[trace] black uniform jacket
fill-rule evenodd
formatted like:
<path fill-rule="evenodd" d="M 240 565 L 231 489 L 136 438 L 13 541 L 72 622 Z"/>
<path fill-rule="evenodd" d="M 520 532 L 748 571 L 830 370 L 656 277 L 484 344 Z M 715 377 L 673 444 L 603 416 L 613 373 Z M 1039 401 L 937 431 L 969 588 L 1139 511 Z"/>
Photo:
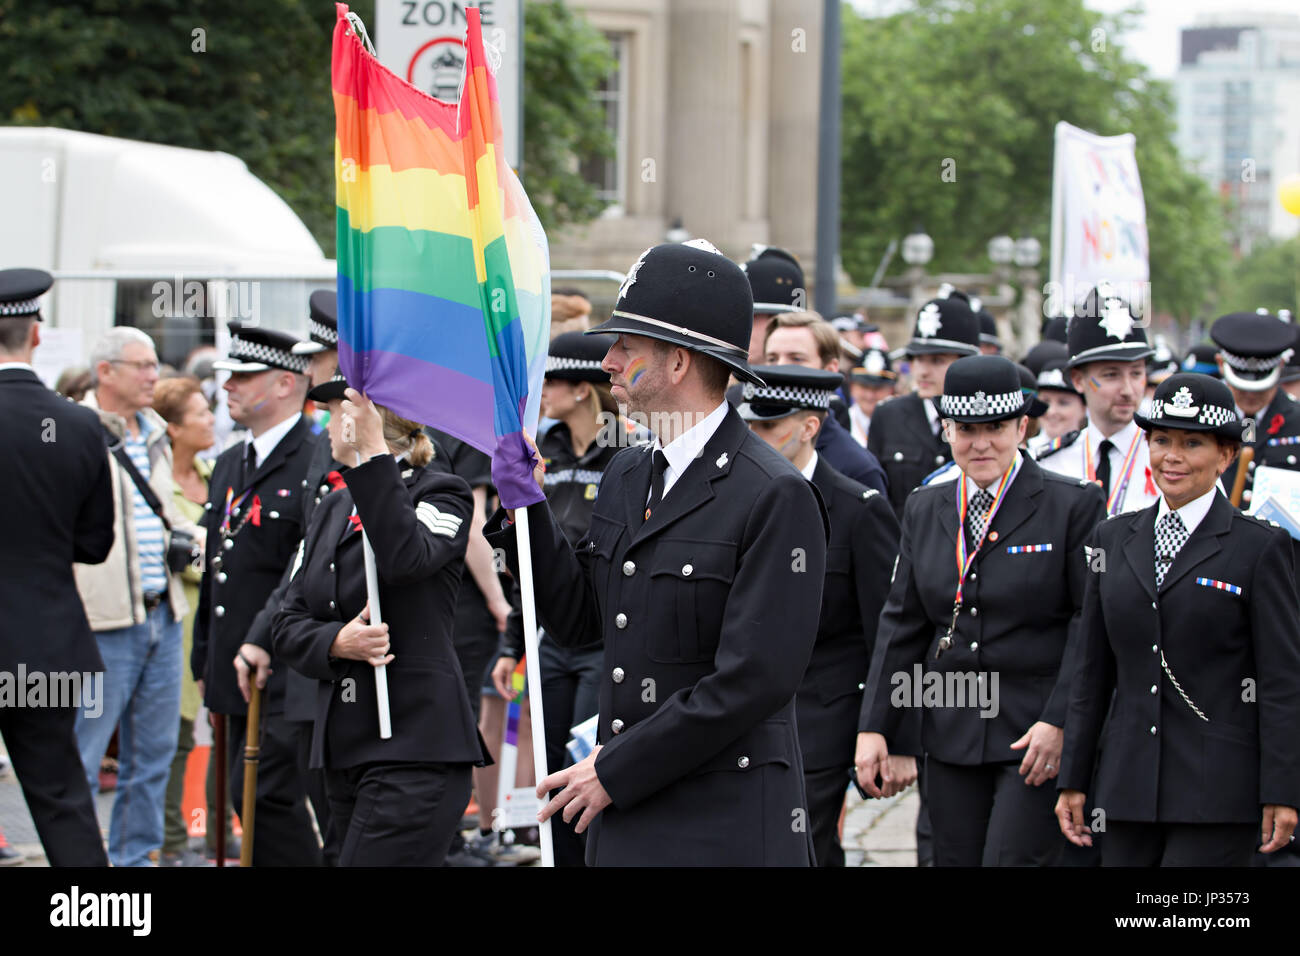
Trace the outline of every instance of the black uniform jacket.
<path fill-rule="evenodd" d="M 318 505 L 306 538 L 303 563 L 294 576 L 273 626 L 277 657 L 318 683 L 311 766 L 340 769 L 376 762 L 484 763 L 485 755 L 451 639 L 473 504 L 469 488 L 461 478 L 422 467 L 411 468 L 384 454 L 345 472 L 347 487 L 331 493 Z M 343 625 L 361 612 L 367 601 L 363 537 L 351 517 L 354 507 L 375 554 L 382 618 L 388 625 L 393 661 L 386 667 L 393 736 L 380 740 L 373 666 L 365 661 L 330 658 L 330 647 Z"/>
<path fill-rule="evenodd" d="M 951 452 L 947 443 L 932 430 L 920 397 L 914 393 L 880 402 L 873 415 L 868 436 L 868 448 L 880 462 L 887 476 L 889 499 L 900 519 L 911 491 L 922 484 L 923 479 L 938 467 L 951 459 Z"/>
<path fill-rule="evenodd" d="M 1242 508 L 1250 507 L 1255 467 L 1265 466 L 1300 471 L 1300 405 L 1279 387 L 1277 393 L 1266 410 L 1257 415 L 1254 420 L 1254 441 L 1242 445 L 1252 447 L 1255 453 L 1243 489 Z M 1238 457 L 1221 476 L 1222 487 L 1231 492 L 1240 463 Z"/>
<path fill-rule="evenodd" d="M 114 541 L 112 491 L 104 431 L 96 414 L 49 390 L 33 371 L 19 368 L 0 370 L 0 501 L 5 502 L 5 526 L 0 541 L 0 672 L 15 674 L 20 661 L 28 672 L 102 671 L 103 663 L 78 594 L 72 566 L 74 562 L 96 564 L 105 561 Z"/>
<path fill-rule="evenodd" d="M 899 524 L 886 498 L 841 475 L 819 455 L 812 479 L 827 507 L 831 528 L 820 619 L 815 647 L 796 700 L 799 733 L 806 771 L 852 766 L 863 689 L 876 636 L 876 626 L 890 586 L 890 576 L 898 550 Z"/>
<path fill-rule="evenodd" d="M 883 494 L 889 489 L 885 472 L 874 454 L 854 440 L 849 431 L 832 416 L 828 415 L 819 431 L 815 446 L 820 458 L 824 457 L 837 471 L 854 481 Z"/>
<path fill-rule="evenodd" d="M 924 486 L 911 494 L 903 517 L 900 552 L 890 593 L 879 624 L 859 729 L 884 734 L 893 753 L 921 753 L 908 730 L 916 724 L 907 718 L 926 697 L 916 686 L 917 668 L 943 676 L 944 687 L 953 689 L 933 706 L 922 706 L 921 741 L 924 751 L 947 763 L 972 765 L 1022 760 L 1023 752 L 1009 749 L 1036 721 L 1064 726 L 1086 576 L 1083 547 L 1105 506 L 1098 486 L 1048 473 L 1022 454 L 1022 462 L 966 579 L 953 645 L 935 660 L 938 643 L 951 623 L 957 579 L 956 536 L 960 532 L 955 482 Z"/>
<path fill-rule="evenodd" d="M 1241 514 L 1220 494 L 1175 558 L 1157 595 L 1154 568 L 1154 527 L 1159 505 L 1107 519 L 1093 535 L 1077 672 L 1073 684 L 1058 788 L 1088 791 L 1091 803 L 1116 820 L 1198 823 L 1259 822 L 1262 803 L 1300 807 L 1300 637 L 1290 536 L 1267 523 Z M 1161 667 L 1161 651 L 1171 672 L 1208 721 L 1200 719 L 1184 700 Z M 1108 713 L 1093 793 L 1094 753 Z"/>
<path fill-rule="evenodd" d="M 314 446 L 306 475 L 301 483 L 302 528 L 306 531 L 315 508 L 332 487 L 327 478 L 329 471 L 345 471 L 346 467 L 333 460 L 328 432 L 324 429 L 309 440 Z M 290 667 L 285 672 L 283 708 L 286 719 L 301 722 L 311 722 L 314 718 L 318 683 Z M 257 645 L 273 655 L 272 624 L 274 615 L 281 607 L 295 568 L 292 561 L 285 568 L 278 585 L 251 623 L 245 642 Z"/>
<path fill-rule="evenodd" d="M 247 481 L 241 481 L 245 442 L 237 443 L 218 456 L 209 485 L 210 497 L 201 523 L 207 532 L 206 560 L 208 564 L 201 583 L 199 608 L 195 618 L 191 667 L 194 678 L 205 680 L 205 703 L 214 713 L 243 715 L 248 707 L 239 691 L 233 661 L 240 645 L 247 641 L 252 625 L 295 555 L 303 533 L 301 496 L 306 492 L 302 485 L 316 444 L 309 419 L 303 415 L 285 435 Z M 272 673 L 264 693 L 263 708 L 268 713 L 282 712 L 286 669 L 272 662 Z M 231 516 L 230 529 L 240 528 L 228 542 L 222 542 L 220 532 L 228 488 L 233 488 L 233 501 L 249 490 L 237 514 Z M 261 505 L 258 525 L 250 518 L 240 526 L 256 496 Z M 221 555 L 221 569 L 213 569 L 212 559 Z"/>
<path fill-rule="evenodd" d="M 539 617 L 549 634 L 570 647 L 605 640 L 605 669 L 599 692 L 599 753 L 594 767 L 613 804 L 596 817 L 588 839 L 587 862 L 596 865 L 809 865 L 812 856 L 809 832 L 791 823 L 807 816 L 793 699 L 813 649 L 825 571 L 826 531 L 816 490 L 785 459 L 751 433 L 734 409 L 730 410 L 699 456 L 685 469 L 647 522 L 642 522 L 651 483 L 651 446 L 624 449 L 605 470 L 587 536 L 572 549 L 545 502 L 528 508 Z M 502 547 L 517 573 L 516 529 L 500 510 L 487 522 L 493 547 Z"/>

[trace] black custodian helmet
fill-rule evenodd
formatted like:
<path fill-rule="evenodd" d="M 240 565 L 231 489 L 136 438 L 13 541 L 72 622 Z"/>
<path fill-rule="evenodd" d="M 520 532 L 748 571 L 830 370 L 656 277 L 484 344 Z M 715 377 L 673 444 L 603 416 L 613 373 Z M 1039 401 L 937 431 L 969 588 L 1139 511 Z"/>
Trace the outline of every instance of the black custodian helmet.
<path fill-rule="evenodd" d="M 696 239 L 683 243 L 665 243 L 646 250 L 628 272 L 610 319 L 584 334 L 625 333 L 651 337 L 704 354 L 728 366 L 741 380 L 764 384 L 748 365 L 748 351 L 753 322 L 753 301 L 750 284 L 743 270 L 704 239 Z"/>

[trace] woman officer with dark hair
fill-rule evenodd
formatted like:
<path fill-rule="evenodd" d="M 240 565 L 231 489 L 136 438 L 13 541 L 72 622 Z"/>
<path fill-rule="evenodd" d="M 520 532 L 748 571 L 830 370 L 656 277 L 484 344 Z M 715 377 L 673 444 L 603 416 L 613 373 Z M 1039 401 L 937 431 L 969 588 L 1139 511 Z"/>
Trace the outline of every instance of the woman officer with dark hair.
<path fill-rule="evenodd" d="M 936 866 L 1048 865 L 1057 862 L 1061 848 L 1052 812 L 1055 791 L 1045 784 L 1057 774 L 1072 665 L 1072 638 L 1077 630 L 1085 580 L 1082 545 L 1103 514 L 1102 492 L 1093 484 L 1048 473 L 1020 451 L 1033 398 L 1024 391 L 1017 367 L 1000 355 L 961 357 L 947 369 L 942 392 L 935 400 L 958 471 L 954 480 L 922 486 L 906 499 L 895 576 L 881 617 L 863 701 L 855 761 L 860 785 L 873 796 L 888 795 L 910 781 L 895 779 L 889 754 L 926 754 L 925 776 Z"/>
<path fill-rule="evenodd" d="M 473 502 L 463 479 L 428 468 L 434 449 L 419 425 L 372 403 L 338 379 L 313 388 L 308 397 L 330 405 L 329 432 L 334 460 L 363 462 L 330 479 L 341 487 L 323 499 L 313 515 L 294 576 L 274 623 L 276 656 L 319 682 L 310 766 L 325 768 L 327 796 L 341 840 L 339 866 L 441 866 L 471 791 L 471 767 L 487 760 L 451 637 Z M 370 624 L 362 538 L 368 538 L 374 554 L 383 624 Z M 374 667 L 386 663 L 392 735 L 380 738 Z"/>
<path fill-rule="evenodd" d="M 1275 525 L 1237 512 L 1215 485 L 1241 448 L 1242 431 L 1228 387 L 1204 374 L 1182 373 L 1169 376 L 1154 392 L 1150 417 L 1135 416 L 1148 438 L 1152 474 L 1162 496 L 1153 506 L 1106 520 L 1091 537 L 1078 671 L 1072 688 L 1056 812 L 1061 830 L 1074 845 L 1091 846 L 1091 820 L 1084 818 L 1085 792 L 1094 787 L 1092 805 L 1105 811 L 1104 866 L 1247 866 L 1256 847 L 1268 854 L 1290 843 L 1300 801 L 1300 629 L 1290 536 Z"/>

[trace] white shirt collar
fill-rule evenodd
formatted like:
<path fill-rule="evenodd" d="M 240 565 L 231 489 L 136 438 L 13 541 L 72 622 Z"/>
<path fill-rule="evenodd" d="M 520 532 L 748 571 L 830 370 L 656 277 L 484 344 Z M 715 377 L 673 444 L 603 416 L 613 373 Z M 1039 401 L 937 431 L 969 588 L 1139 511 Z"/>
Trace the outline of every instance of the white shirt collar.
<path fill-rule="evenodd" d="M 260 467 L 278 444 L 284 437 L 297 423 L 301 416 L 300 412 L 295 414 L 267 430 L 257 438 L 253 438 L 250 433 L 246 441 L 251 442 L 255 450 L 256 458 L 256 465 Z"/>
<path fill-rule="evenodd" d="M 1163 494 L 1159 496 L 1158 510 L 1156 518 L 1157 523 L 1171 510 L 1175 510 L 1190 536 L 1205 518 L 1213 504 L 1219 489 L 1216 485 L 1203 495 L 1177 509 L 1170 508 Z"/>
<path fill-rule="evenodd" d="M 656 436 L 652 451 L 662 451 L 669 463 L 664 473 L 664 486 L 663 493 L 665 497 L 672 486 L 693 460 L 699 456 L 726 416 L 730 406 L 725 400 L 721 404 L 695 425 L 685 431 L 665 447 Z"/>
<path fill-rule="evenodd" d="M 0 371 L 15 369 L 25 370 L 34 372 L 34 368 L 30 364 L 22 362 L 5 362 L 0 364 Z"/>
<path fill-rule="evenodd" d="M 940 418 L 939 413 L 930 399 L 926 398 L 921 398 L 922 404 L 932 431 L 936 430 L 936 425 Z"/>
<path fill-rule="evenodd" d="M 814 450 L 809 461 L 801 471 L 806 480 L 812 481 L 814 472 L 818 462 L 818 453 Z"/>
<path fill-rule="evenodd" d="M 1118 454 L 1121 461 L 1139 431 L 1139 427 L 1135 421 L 1131 421 L 1128 425 L 1108 439 L 1113 444 L 1112 454 Z M 1086 430 L 1089 447 L 1094 455 L 1096 454 L 1101 442 L 1107 439 L 1089 418 Z"/>
<path fill-rule="evenodd" d="M 967 483 L 967 492 L 969 496 L 973 496 L 981 488 L 976 481 L 963 472 L 964 479 Z M 1007 485 L 1008 490 L 1018 475 L 1020 468 L 1016 468 L 1012 473 Z M 997 479 L 985 490 L 991 494 L 995 494 L 997 489 Z M 1017 450 L 1017 456 L 1021 458 L 1021 463 L 1023 466 L 1023 451 Z"/>

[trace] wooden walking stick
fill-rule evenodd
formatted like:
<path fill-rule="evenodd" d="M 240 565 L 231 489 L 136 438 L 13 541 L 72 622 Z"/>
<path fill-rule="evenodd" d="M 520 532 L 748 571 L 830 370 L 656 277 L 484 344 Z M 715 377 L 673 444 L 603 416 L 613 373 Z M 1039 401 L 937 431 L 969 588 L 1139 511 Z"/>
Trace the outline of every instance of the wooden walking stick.
<path fill-rule="evenodd" d="M 241 821 L 243 832 L 241 847 L 240 867 L 252 866 L 257 778 L 260 754 L 260 712 L 262 689 L 256 684 L 256 671 L 250 678 L 250 696 L 244 756 L 244 783 Z"/>
<path fill-rule="evenodd" d="M 223 867 L 226 853 L 226 781 L 227 759 L 226 724 L 225 715 L 211 714 L 213 721 L 214 738 L 213 745 L 216 751 L 216 765 L 215 808 L 210 808 L 207 826 L 213 826 L 214 817 L 217 830 L 215 841 L 217 867 Z"/>
<path fill-rule="evenodd" d="M 1253 447 L 1245 446 L 1239 453 L 1238 466 L 1231 492 L 1230 501 L 1234 508 L 1239 507 L 1243 494 L 1245 484 L 1248 474 L 1249 468 L 1254 456 L 1254 451 Z"/>

